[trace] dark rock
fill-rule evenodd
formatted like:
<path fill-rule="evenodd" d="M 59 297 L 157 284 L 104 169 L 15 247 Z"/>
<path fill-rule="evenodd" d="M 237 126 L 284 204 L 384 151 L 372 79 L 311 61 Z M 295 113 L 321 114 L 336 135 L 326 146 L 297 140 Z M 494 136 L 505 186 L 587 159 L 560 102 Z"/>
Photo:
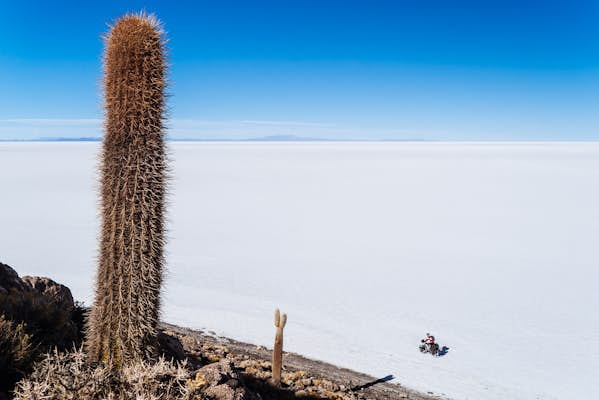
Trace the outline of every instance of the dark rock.
<path fill-rule="evenodd" d="M 18 323 L 23 322 L 27 333 L 32 335 L 35 342 L 39 344 L 38 350 L 43 353 L 56 346 L 61 350 L 80 344 L 81 328 L 73 318 L 83 319 L 83 315 L 78 315 L 73 299 L 71 292 L 69 288 L 48 278 L 27 276 L 20 278 L 14 269 L 0 262 L 0 309 L 0 313 L 4 314 L 6 318 Z"/>
<path fill-rule="evenodd" d="M 22 281 L 34 290 L 35 290 L 53 302 L 59 307 L 69 313 L 74 309 L 74 301 L 71 292 L 69 288 L 52 280 L 52 279 L 44 277 L 26 276 L 22 277 Z"/>
<path fill-rule="evenodd" d="M 158 334 L 159 347 L 161 351 L 166 357 L 168 359 L 172 359 L 178 361 L 184 361 L 187 357 L 183 345 L 177 337 L 171 335 L 161 330 Z"/>
<path fill-rule="evenodd" d="M 0 263 L 0 315 L 16 324 L 22 324 L 24 331 L 35 345 L 32 349 L 30 360 L 23 366 L 19 367 L 19 371 L 26 371 L 30 370 L 34 361 L 50 350 L 56 348 L 63 350 L 79 344 L 80 336 L 80 329 L 73 319 L 75 315 L 75 306 L 71 292 L 67 287 L 47 278 L 28 277 L 20 278 L 15 270 L 5 264 Z M 0 388 L 12 388 L 17 380 L 0 371 Z"/>
<path fill-rule="evenodd" d="M 7 293 L 12 290 L 19 291 L 19 292 L 30 291 L 31 287 L 20 278 L 14 269 L 7 265 L 0 262 L 0 293 Z"/>

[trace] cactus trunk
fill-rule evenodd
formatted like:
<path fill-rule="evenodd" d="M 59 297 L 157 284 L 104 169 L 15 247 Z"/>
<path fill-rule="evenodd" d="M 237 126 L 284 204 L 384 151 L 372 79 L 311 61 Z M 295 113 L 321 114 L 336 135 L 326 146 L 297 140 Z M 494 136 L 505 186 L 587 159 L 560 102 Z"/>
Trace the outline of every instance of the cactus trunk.
<path fill-rule="evenodd" d="M 281 376 L 283 355 L 283 330 L 286 324 L 287 318 L 286 314 L 281 315 L 279 310 L 276 308 L 275 313 L 274 324 L 276 328 L 276 332 L 274 345 L 272 359 L 272 381 L 274 385 L 279 385 L 281 380 Z"/>
<path fill-rule="evenodd" d="M 131 361 L 154 357 L 156 350 L 157 327 L 159 316 L 160 293 L 163 271 L 164 221 L 166 186 L 166 160 L 164 138 L 166 67 L 164 37 L 159 23 L 152 15 L 126 15 L 118 20 L 105 38 L 104 79 L 105 111 L 105 133 L 101 158 L 101 230 L 95 300 L 88 322 L 86 338 L 86 350 L 91 361 L 102 362 L 111 367 L 120 368 Z"/>

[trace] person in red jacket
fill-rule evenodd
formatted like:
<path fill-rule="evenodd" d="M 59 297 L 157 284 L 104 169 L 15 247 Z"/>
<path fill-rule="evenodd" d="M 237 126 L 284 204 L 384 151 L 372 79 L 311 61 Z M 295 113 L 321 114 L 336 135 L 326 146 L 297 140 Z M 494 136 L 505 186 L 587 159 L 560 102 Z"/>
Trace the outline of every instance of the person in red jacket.
<path fill-rule="evenodd" d="M 421 341 L 426 344 L 431 345 L 435 344 L 435 337 L 431 335 L 428 333 L 426 333 L 426 338 Z"/>

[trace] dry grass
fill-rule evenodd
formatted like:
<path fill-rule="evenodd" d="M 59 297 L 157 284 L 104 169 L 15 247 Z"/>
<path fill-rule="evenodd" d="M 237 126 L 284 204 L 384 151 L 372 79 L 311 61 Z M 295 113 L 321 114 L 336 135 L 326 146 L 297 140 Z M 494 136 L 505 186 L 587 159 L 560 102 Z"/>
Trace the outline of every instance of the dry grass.
<path fill-rule="evenodd" d="M 26 333 L 24 323 L 15 323 L 5 318 L 4 315 L 0 315 L 0 390 L 9 390 L 15 382 L 24 376 L 30 369 L 33 360 L 36 354 L 36 350 L 31 340 L 31 335 Z"/>
<path fill-rule="evenodd" d="M 141 361 L 125 367 L 120 372 L 112 371 L 101 365 L 95 365 L 87 363 L 86 356 L 82 351 L 79 350 L 67 353 L 52 352 L 42 361 L 36 365 L 32 374 L 27 378 L 19 382 L 15 391 L 15 400 L 75 399 L 80 400 L 102 399 L 121 400 L 156 400 L 160 399 L 177 400 L 189 400 L 203 398 L 194 387 L 187 384 L 187 380 L 191 378 L 191 373 L 186 369 L 184 364 L 176 364 L 161 359 L 155 363 Z"/>

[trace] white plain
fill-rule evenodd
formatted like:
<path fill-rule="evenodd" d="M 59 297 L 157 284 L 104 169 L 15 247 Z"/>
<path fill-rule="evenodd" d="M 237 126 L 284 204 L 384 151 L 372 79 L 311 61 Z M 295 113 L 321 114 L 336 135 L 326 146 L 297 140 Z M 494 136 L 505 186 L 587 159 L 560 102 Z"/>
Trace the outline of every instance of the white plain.
<path fill-rule="evenodd" d="M 219 334 L 271 347 L 273 339 L 272 312 L 277 306 L 289 315 L 285 349 L 381 377 L 392 373 L 405 386 L 457 399 L 599 399 L 599 289 L 599 143 L 169 143 L 172 162 L 169 214 L 168 270 L 163 299 L 163 320 L 181 325 L 212 330 Z M 71 287 L 75 298 L 91 304 L 98 228 L 97 170 L 98 143 L 0 143 L 0 259 L 23 274 L 48 276 Z M 446 357 L 436 358 L 418 353 L 419 340 L 428 330 L 450 349 Z"/>

